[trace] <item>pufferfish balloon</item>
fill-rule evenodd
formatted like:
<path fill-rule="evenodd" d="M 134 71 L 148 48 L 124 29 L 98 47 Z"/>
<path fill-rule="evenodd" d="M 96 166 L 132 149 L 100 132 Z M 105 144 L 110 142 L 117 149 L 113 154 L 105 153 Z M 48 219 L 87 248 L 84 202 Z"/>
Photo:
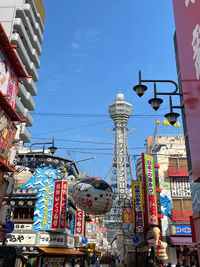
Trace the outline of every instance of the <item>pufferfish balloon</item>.
<path fill-rule="evenodd" d="M 113 194 L 111 186 L 106 183 L 105 181 L 93 178 L 86 178 L 88 179 L 84 179 L 73 186 L 72 192 L 72 196 L 76 203 L 79 208 L 89 214 L 96 215 L 102 215 L 108 213 L 112 207 L 113 203 Z"/>

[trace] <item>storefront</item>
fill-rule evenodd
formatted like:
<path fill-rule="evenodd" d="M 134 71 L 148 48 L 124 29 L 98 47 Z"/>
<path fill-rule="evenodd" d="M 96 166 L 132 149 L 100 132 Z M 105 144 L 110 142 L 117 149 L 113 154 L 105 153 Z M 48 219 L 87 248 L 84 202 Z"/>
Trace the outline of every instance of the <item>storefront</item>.
<path fill-rule="evenodd" d="M 85 266 L 81 264 L 84 260 L 84 253 L 73 249 L 63 248 L 55 248 L 43 247 L 39 247 L 38 249 L 40 253 L 40 255 L 38 261 L 38 267 L 63 267 L 74 266 L 75 262 L 80 262 L 80 264 L 80 266 Z"/>

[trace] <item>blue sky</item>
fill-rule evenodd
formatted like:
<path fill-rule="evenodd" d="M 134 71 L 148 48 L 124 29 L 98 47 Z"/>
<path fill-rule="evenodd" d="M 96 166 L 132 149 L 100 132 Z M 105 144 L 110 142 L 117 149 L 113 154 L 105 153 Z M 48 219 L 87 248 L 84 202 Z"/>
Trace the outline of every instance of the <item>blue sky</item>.
<path fill-rule="evenodd" d="M 177 81 L 173 38 L 175 28 L 172 5 L 172 1 L 148 0 L 135 1 L 131 0 L 60 0 L 56 6 L 53 0 L 44 0 L 46 12 L 43 52 L 41 58 L 41 67 L 39 71 L 38 94 L 36 98 L 36 109 L 34 113 L 34 125 L 30 130 L 33 137 L 31 142 L 47 142 L 52 140 L 52 136 L 55 136 L 55 143 L 58 148 L 57 155 L 61 155 L 73 160 L 77 160 L 95 156 L 97 158 L 77 164 L 80 169 L 88 172 L 90 176 L 97 176 L 109 181 L 114 141 L 113 123 L 108 114 L 108 107 L 115 99 L 117 93 L 123 93 L 127 101 L 133 105 L 133 116 L 129 121 L 128 126 L 131 130 L 127 134 L 133 169 L 134 165 L 133 155 L 144 152 L 144 143 L 147 136 L 151 136 L 154 132 L 156 116 L 162 121 L 159 115 L 169 112 L 167 97 L 165 98 L 160 111 L 155 112 L 147 102 L 153 97 L 152 84 L 148 84 L 149 89 L 140 100 L 131 88 L 138 83 L 138 70 L 142 69 L 142 79 L 169 79 Z M 160 123 L 158 131 L 160 134 L 172 133 L 179 134 L 180 129 L 169 126 L 164 126 Z M 41 113 L 48 113 L 67 114 L 64 116 L 42 116 Z M 170 85 L 158 86 L 162 91 L 170 90 Z M 144 115 L 152 115 L 152 118 L 145 118 Z M 174 105 L 178 103 L 178 99 L 173 101 Z M 134 118 L 134 114 L 143 116 Z"/>

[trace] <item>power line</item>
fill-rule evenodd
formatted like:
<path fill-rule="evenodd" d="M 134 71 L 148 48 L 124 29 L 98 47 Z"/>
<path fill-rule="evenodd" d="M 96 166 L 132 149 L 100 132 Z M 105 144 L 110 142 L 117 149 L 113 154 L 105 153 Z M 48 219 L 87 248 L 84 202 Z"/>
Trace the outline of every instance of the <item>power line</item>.
<path fill-rule="evenodd" d="M 114 145 L 114 143 L 100 142 L 91 141 L 85 140 L 87 141 L 81 140 L 77 140 L 65 139 L 61 139 L 57 138 L 55 139 L 56 141 L 69 142 L 84 143 L 98 144 L 102 144 L 106 145 L 104 144 L 110 145 Z M 49 138 L 41 137 L 43 138 L 35 137 L 33 135 L 32 139 L 37 139 L 41 140 L 41 139 L 45 140 L 49 140 Z"/>
<path fill-rule="evenodd" d="M 76 113 L 78 114 L 72 113 L 49 113 L 37 112 L 35 113 L 31 113 L 35 116 L 43 116 L 50 117 L 54 116 L 59 117 L 71 117 L 84 118 L 82 117 L 91 118 L 108 118 L 111 116 L 107 114 L 86 114 L 80 113 L 82 114 Z M 164 114 L 159 115 L 147 114 L 134 114 L 129 117 L 131 118 L 148 118 L 163 117 L 164 115 Z"/>

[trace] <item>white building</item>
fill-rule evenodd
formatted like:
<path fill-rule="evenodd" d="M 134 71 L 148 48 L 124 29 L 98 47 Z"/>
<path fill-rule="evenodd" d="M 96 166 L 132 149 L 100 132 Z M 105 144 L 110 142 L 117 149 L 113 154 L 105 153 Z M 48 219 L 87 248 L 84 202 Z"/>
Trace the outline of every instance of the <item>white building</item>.
<path fill-rule="evenodd" d="M 43 41 L 44 21 L 45 12 L 42 0 L 0 0 L 0 20 L 8 37 L 12 44 L 16 46 L 15 50 L 22 64 L 25 68 L 30 78 L 23 79 L 23 84 L 19 83 L 17 99 L 16 100 L 16 105 L 15 107 L 20 117 L 26 119 L 26 123 L 21 124 L 21 140 L 25 143 L 30 142 L 31 138 L 31 135 L 27 127 L 33 126 L 33 117 L 31 113 L 35 108 L 35 100 L 32 98 L 37 95 L 37 88 L 35 84 L 38 80 L 39 77 L 37 69 L 40 67 L 40 61 L 39 57 L 42 52 L 41 45 Z"/>

